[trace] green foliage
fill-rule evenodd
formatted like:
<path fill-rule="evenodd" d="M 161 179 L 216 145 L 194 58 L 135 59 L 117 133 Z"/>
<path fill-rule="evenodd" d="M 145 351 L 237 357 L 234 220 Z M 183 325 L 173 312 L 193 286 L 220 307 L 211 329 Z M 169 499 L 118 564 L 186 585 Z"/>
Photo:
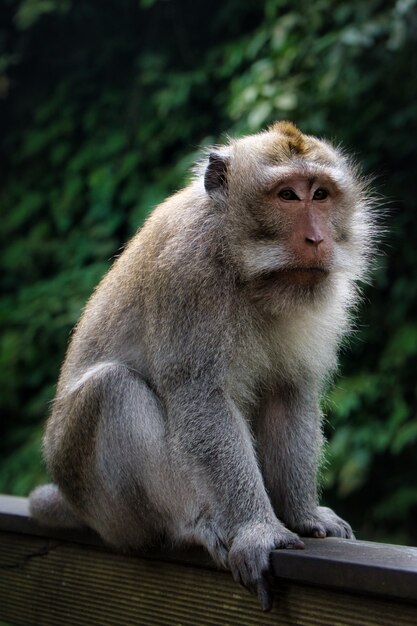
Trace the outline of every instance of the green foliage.
<path fill-rule="evenodd" d="M 23 0 L 18 6 L 16 11 L 15 18 L 16 23 L 19 29 L 24 30 L 29 28 L 35 24 L 44 14 L 59 12 L 64 13 L 68 11 L 71 5 L 70 0 Z"/>
<path fill-rule="evenodd" d="M 2 407 L 0 430 L 0 490 L 24 494 L 43 478 L 39 455 L 41 425 L 46 415 L 69 334 L 88 296 L 126 240 L 142 222 L 150 208 L 182 184 L 199 147 L 219 140 L 223 132 L 237 134 L 256 131 L 276 119 L 293 119 L 304 131 L 329 136 L 357 153 L 366 172 L 377 174 L 376 187 L 393 205 L 387 220 L 389 231 L 372 289 L 367 289 L 359 315 L 360 323 L 343 358 L 342 373 L 326 403 L 328 448 L 323 474 L 324 498 L 353 521 L 360 537 L 416 542 L 417 394 L 415 374 L 417 362 L 417 280 L 415 276 L 417 222 L 414 215 L 415 177 L 412 169 L 417 128 L 416 91 L 416 48 L 417 4 L 415 0 L 337 2 L 333 0 L 283 0 L 210 2 L 146 0 L 113 2 L 56 0 L 5 0 L 0 7 L 0 94 L 3 110 L 0 120 L 1 151 L 0 196 L 2 250 L 0 284 L 3 296 L 1 306 L 0 380 Z"/>

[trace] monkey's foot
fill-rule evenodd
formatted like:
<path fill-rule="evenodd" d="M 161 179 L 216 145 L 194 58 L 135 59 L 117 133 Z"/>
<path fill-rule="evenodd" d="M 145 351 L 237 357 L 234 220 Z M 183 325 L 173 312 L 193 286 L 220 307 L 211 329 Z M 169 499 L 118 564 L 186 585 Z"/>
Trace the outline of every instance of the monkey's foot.
<path fill-rule="evenodd" d="M 291 526 L 295 530 L 301 535 L 305 537 L 325 538 L 326 537 L 337 537 L 351 539 L 355 538 L 350 525 L 344 520 L 336 515 L 332 509 L 325 507 L 318 507 L 312 515 L 301 521 Z"/>
<path fill-rule="evenodd" d="M 267 611 L 271 609 L 273 596 L 271 584 L 270 555 L 272 550 L 280 548 L 304 548 L 304 544 L 296 534 L 288 530 L 278 522 L 274 524 L 258 523 L 247 525 L 239 531 L 232 543 L 228 557 L 229 566 L 235 580 L 244 586 L 251 592 L 256 594 L 263 610 Z"/>

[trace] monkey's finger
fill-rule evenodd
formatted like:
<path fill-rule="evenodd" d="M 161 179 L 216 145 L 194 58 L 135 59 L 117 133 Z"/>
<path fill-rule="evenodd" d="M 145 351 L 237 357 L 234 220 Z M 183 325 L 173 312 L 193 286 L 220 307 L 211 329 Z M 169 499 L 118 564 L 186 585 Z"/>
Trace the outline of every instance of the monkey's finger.
<path fill-rule="evenodd" d="M 266 612 L 270 611 L 272 607 L 273 601 L 273 592 L 271 582 L 268 575 L 263 575 L 261 579 L 257 582 L 256 587 L 256 594 L 262 610 Z"/>
<path fill-rule="evenodd" d="M 300 538 L 296 537 L 289 543 L 283 546 L 279 545 L 278 544 L 277 549 L 283 548 L 288 549 L 302 549 L 306 548 L 304 543 Z"/>
<path fill-rule="evenodd" d="M 326 529 L 322 526 L 315 526 L 312 530 L 312 536 L 315 538 L 325 538 L 327 535 Z"/>
<path fill-rule="evenodd" d="M 351 527 L 348 523 L 343 520 L 342 523 L 343 528 L 344 532 L 344 538 L 352 539 L 355 540 L 356 538 Z"/>

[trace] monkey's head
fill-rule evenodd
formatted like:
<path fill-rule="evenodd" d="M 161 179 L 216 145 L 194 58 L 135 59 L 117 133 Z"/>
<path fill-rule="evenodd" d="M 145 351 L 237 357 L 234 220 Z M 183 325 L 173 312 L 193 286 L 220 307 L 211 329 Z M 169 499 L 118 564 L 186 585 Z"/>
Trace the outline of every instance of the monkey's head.
<path fill-rule="evenodd" d="M 359 175 L 351 160 L 328 142 L 303 134 L 290 122 L 278 122 L 262 133 L 237 140 L 212 151 L 204 174 L 205 191 L 214 210 L 223 214 L 224 229 L 242 284 L 252 287 L 254 297 L 267 303 L 281 296 L 280 301 L 303 301 L 307 298 L 325 296 L 331 286 L 342 282 L 348 296 L 349 287 L 363 274 L 369 253 L 373 229 L 366 183 Z"/>

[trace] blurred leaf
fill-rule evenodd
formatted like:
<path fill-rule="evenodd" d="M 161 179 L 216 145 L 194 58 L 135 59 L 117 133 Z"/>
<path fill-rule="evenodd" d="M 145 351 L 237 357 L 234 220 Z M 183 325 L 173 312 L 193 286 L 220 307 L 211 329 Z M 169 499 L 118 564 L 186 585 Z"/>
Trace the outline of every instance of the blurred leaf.
<path fill-rule="evenodd" d="M 22 0 L 16 14 L 16 25 L 22 30 L 30 28 L 42 15 L 55 12 L 66 13 L 71 7 L 71 0 Z"/>

